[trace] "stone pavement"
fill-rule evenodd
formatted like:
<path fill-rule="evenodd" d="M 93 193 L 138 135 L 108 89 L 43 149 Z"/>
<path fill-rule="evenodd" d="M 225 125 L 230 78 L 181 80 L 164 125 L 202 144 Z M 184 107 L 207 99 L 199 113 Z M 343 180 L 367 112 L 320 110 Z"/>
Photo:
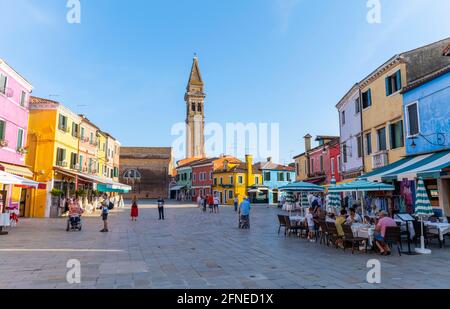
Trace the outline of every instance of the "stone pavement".
<path fill-rule="evenodd" d="M 372 254 L 346 252 L 294 237 L 277 236 L 276 214 L 280 211 L 265 205 L 252 207 L 251 230 L 239 230 L 237 216 L 231 207 L 222 207 L 219 214 L 202 213 L 199 209 L 183 205 L 166 207 L 166 221 L 157 221 L 157 211 L 152 204 L 141 205 L 139 221 L 131 222 L 129 218 L 129 209 L 120 210 L 110 216 L 110 232 L 106 234 L 99 232 L 102 223 L 100 218 L 90 217 L 83 220 L 83 232 L 65 232 L 65 219 L 24 219 L 6 236 L 0 236 L 0 288 L 232 288 L 425 288 L 450 288 L 450 248 L 440 249 L 435 245 L 432 256 L 396 256 L 382 257 Z M 367 261 L 373 258 L 380 259 L 382 270 L 382 284 L 374 285 L 366 283 Z M 71 259 L 78 259 L 81 264 L 81 284 L 68 284 L 66 280 L 66 262 Z"/>

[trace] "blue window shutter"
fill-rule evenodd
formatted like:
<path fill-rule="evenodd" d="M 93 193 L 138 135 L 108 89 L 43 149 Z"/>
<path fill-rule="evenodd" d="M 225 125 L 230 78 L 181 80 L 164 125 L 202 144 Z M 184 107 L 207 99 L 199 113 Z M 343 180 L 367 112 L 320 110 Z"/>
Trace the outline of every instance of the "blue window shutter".
<path fill-rule="evenodd" d="M 401 76 L 401 72 L 399 69 L 396 73 L 397 86 L 397 90 L 400 90 L 402 87 Z"/>
<path fill-rule="evenodd" d="M 386 77 L 385 81 L 386 87 L 386 96 L 389 96 L 391 94 L 390 85 L 390 77 L 388 77 L 390 76 Z"/>

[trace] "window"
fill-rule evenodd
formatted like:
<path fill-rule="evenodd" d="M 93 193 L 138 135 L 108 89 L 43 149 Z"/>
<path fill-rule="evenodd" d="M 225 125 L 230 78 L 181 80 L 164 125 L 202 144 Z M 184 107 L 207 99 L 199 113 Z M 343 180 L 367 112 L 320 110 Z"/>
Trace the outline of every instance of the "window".
<path fill-rule="evenodd" d="M 403 121 L 398 121 L 398 122 L 390 124 L 390 143 L 391 149 L 394 149 L 399 148 L 404 146 L 404 138 L 403 125 Z"/>
<path fill-rule="evenodd" d="M 384 127 L 377 130 L 378 144 L 378 151 L 383 151 L 387 150 L 386 135 L 386 128 Z"/>
<path fill-rule="evenodd" d="M 5 94 L 6 94 L 7 80 L 7 76 L 6 76 L 2 74 L 0 74 L 0 93 Z"/>
<path fill-rule="evenodd" d="M 80 137 L 83 141 L 85 136 L 85 131 L 84 127 L 81 127 L 80 132 Z"/>
<path fill-rule="evenodd" d="M 6 125 L 5 121 L 1 120 L 0 121 L 0 141 L 5 139 L 5 133 Z"/>
<path fill-rule="evenodd" d="M 238 182 L 239 184 L 243 184 L 243 176 L 238 176 Z"/>
<path fill-rule="evenodd" d="M 198 103 L 197 106 L 197 110 L 198 112 L 202 112 L 202 107 L 201 103 Z"/>
<path fill-rule="evenodd" d="M 75 153 L 71 153 L 71 157 L 70 162 L 72 170 L 73 169 L 75 169 L 76 164 L 77 166 L 78 157 L 77 159 L 77 154 Z"/>
<path fill-rule="evenodd" d="M 259 183 L 259 178 L 260 177 L 256 176 L 254 178 L 255 181 L 254 181 L 257 186 Z"/>
<path fill-rule="evenodd" d="M 331 158 L 331 172 L 334 176 L 335 170 L 335 159 L 333 158 Z"/>
<path fill-rule="evenodd" d="M 360 135 L 356 137 L 357 141 L 357 148 L 358 158 L 361 158 L 362 156 L 362 136 Z"/>
<path fill-rule="evenodd" d="M 21 93 L 20 105 L 23 107 L 25 106 L 26 102 L 26 93 L 27 92 L 23 91 Z"/>
<path fill-rule="evenodd" d="M 342 125 L 345 125 L 346 120 L 345 119 L 345 111 L 342 111 L 341 113 L 341 117 Z"/>
<path fill-rule="evenodd" d="M 79 169 L 82 170 L 83 166 L 83 157 L 84 156 L 80 155 L 79 160 Z"/>
<path fill-rule="evenodd" d="M 392 75 L 387 77 L 385 81 L 386 83 L 386 96 L 389 96 L 397 92 L 401 89 L 401 71 L 399 70 L 394 74 Z"/>
<path fill-rule="evenodd" d="M 228 195 L 229 199 L 232 199 L 233 197 L 233 191 L 229 190 L 231 191 L 228 191 Z"/>
<path fill-rule="evenodd" d="M 413 136 L 419 134 L 420 131 L 419 126 L 419 122 L 418 107 L 417 103 L 412 103 L 414 104 L 411 104 L 406 107 L 407 125 L 407 135 L 409 136 Z"/>
<path fill-rule="evenodd" d="M 88 171 L 89 173 L 92 172 L 93 168 L 93 159 L 91 158 L 89 158 L 88 165 Z"/>
<path fill-rule="evenodd" d="M 284 181 L 284 173 L 282 172 L 278 172 L 277 176 L 277 180 L 280 181 Z"/>
<path fill-rule="evenodd" d="M 343 152 L 343 159 L 344 163 L 347 163 L 348 162 L 347 151 L 347 147 L 346 143 L 344 143 L 342 148 Z"/>
<path fill-rule="evenodd" d="M 214 178 L 214 182 L 213 180 L 214 186 L 217 186 L 217 178 Z"/>
<path fill-rule="evenodd" d="M 62 161 L 63 163 L 65 160 L 66 154 L 66 150 L 61 148 L 57 148 L 56 158 L 57 164 L 58 165 L 62 165 Z"/>
<path fill-rule="evenodd" d="M 314 160 L 312 157 L 310 160 L 310 172 L 311 174 L 314 173 Z"/>
<path fill-rule="evenodd" d="M 60 114 L 59 116 L 58 129 L 62 130 L 63 131 L 67 131 L 67 117 L 63 115 Z"/>
<path fill-rule="evenodd" d="M 308 162 L 306 159 L 304 163 L 305 167 L 304 165 L 305 170 L 304 168 L 305 171 L 305 175 L 307 172 L 308 168 L 307 164 Z"/>
<path fill-rule="evenodd" d="M 230 176 L 230 184 L 234 184 L 234 177 L 232 176 Z"/>
<path fill-rule="evenodd" d="M 341 157 L 339 154 L 337 157 L 338 171 L 342 171 L 341 161 Z"/>
<path fill-rule="evenodd" d="M 297 162 L 296 165 L 296 175 L 300 175 L 300 166 Z"/>
<path fill-rule="evenodd" d="M 362 106 L 364 110 L 372 105 L 371 90 L 372 89 L 368 89 L 367 91 L 362 93 Z"/>
<path fill-rule="evenodd" d="M 371 133 L 367 133 L 365 136 L 366 153 L 366 155 L 370 155 L 372 152 L 372 140 Z"/>
<path fill-rule="evenodd" d="M 94 144 L 94 139 L 93 132 L 91 132 L 90 135 L 90 143 L 93 144 Z"/>
<path fill-rule="evenodd" d="M 290 183 L 291 179 L 291 174 L 289 171 L 286 175 L 287 177 L 287 181 L 289 181 Z"/>
<path fill-rule="evenodd" d="M 196 109 L 196 105 L 193 101 L 191 104 L 191 109 L 194 113 Z"/>
<path fill-rule="evenodd" d="M 271 173 L 269 172 L 264 172 L 264 180 L 266 181 L 270 181 L 271 179 Z"/>
<path fill-rule="evenodd" d="M 210 172 L 210 180 L 214 179 L 213 178 L 213 172 Z"/>
<path fill-rule="evenodd" d="M 192 172 L 190 172 L 189 175 L 189 180 L 192 180 L 193 174 L 192 176 Z"/>
<path fill-rule="evenodd" d="M 24 130 L 20 128 L 18 130 L 17 146 L 17 150 L 21 149 L 23 146 L 23 138 Z"/>
<path fill-rule="evenodd" d="M 355 114 L 358 114 L 360 111 L 360 98 L 357 98 L 355 101 Z"/>
<path fill-rule="evenodd" d="M 223 177 L 220 177 L 220 185 L 223 185 Z"/>
<path fill-rule="evenodd" d="M 324 164 L 323 157 L 321 154 L 320 159 L 320 171 L 323 172 L 324 170 Z"/>
<path fill-rule="evenodd" d="M 193 179 L 195 182 L 196 178 L 196 173 L 192 173 Z"/>

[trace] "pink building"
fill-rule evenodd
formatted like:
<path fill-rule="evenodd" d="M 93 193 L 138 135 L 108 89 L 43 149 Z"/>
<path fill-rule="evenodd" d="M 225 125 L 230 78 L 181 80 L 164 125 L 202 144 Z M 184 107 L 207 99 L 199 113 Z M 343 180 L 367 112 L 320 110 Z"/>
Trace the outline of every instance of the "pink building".
<path fill-rule="evenodd" d="M 25 171 L 24 166 L 26 150 L 25 149 L 28 125 L 28 99 L 33 86 L 0 58 L 0 161 L 1 169 L 8 171 L 17 167 L 14 173 L 19 175 L 28 177 L 33 176 L 30 171 Z M 21 170 L 24 172 L 19 172 Z"/>
<path fill-rule="evenodd" d="M 28 99 L 32 89 L 32 85 L 28 82 L 4 61 L 0 58 L 0 170 L 23 177 L 29 178 L 33 178 L 33 173 L 29 168 L 25 166 L 26 142 L 29 112 L 28 109 Z M 0 183 L 0 214 L 5 212 L 5 205 L 10 212 L 22 216 L 25 214 L 25 210 L 30 199 L 30 190 L 28 189 Z"/>
<path fill-rule="evenodd" d="M 316 141 L 320 144 L 316 147 L 311 149 L 311 136 L 308 134 L 305 138 L 305 144 L 307 145 L 308 171 L 308 177 L 305 181 L 321 185 L 330 184 L 333 177 L 334 177 L 338 183 L 341 180 L 339 171 L 340 159 L 340 150 L 339 137 L 331 136 L 317 136 Z"/>

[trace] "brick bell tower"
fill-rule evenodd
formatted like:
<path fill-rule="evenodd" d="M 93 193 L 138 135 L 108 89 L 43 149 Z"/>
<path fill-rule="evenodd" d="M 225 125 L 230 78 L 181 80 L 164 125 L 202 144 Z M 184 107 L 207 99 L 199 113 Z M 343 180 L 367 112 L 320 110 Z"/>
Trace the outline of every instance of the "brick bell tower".
<path fill-rule="evenodd" d="M 186 108 L 186 158 L 205 158 L 204 141 L 204 126 L 205 122 L 204 111 L 204 100 L 206 96 L 204 92 L 204 84 L 202 80 L 199 68 L 198 59 L 196 55 L 194 55 L 192 66 L 185 96 Z"/>

